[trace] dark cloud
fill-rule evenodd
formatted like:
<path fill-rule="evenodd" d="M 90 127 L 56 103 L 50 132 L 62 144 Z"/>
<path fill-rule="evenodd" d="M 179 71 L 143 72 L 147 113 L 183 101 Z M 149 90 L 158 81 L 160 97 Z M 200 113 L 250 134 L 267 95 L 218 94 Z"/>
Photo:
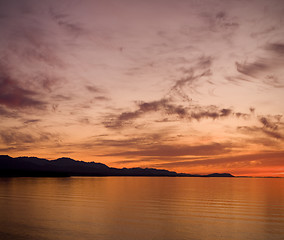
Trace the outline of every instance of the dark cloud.
<path fill-rule="evenodd" d="M 181 106 L 177 106 L 170 103 L 171 102 L 167 99 L 162 99 L 158 101 L 147 102 L 143 102 L 137 103 L 137 105 L 138 109 L 134 111 L 124 112 L 123 112 L 117 116 L 112 116 L 112 118 L 107 120 L 103 122 L 106 128 L 120 128 L 125 126 L 132 122 L 134 120 L 148 113 L 162 111 L 168 114 L 175 114 L 181 117 L 185 116 L 187 112 L 186 109 Z"/>
<path fill-rule="evenodd" d="M 230 109 L 225 108 L 221 109 L 219 107 L 212 105 L 208 106 L 196 106 L 192 109 L 194 110 L 190 112 L 189 117 L 190 120 L 194 119 L 196 120 L 200 120 L 204 118 L 208 118 L 215 119 L 225 117 L 232 115 L 233 111 Z"/>
<path fill-rule="evenodd" d="M 5 105 L 6 107 L 13 108 L 28 107 L 43 108 L 46 104 L 41 100 L 38 99 L 40 98 L 36 92 L 23 88 L 17 81 L 13 79 L 4 71 L 0 67 L 0 104 Z"/>
<path fill-rule="evenodd" d="M 104 126 L 108 128 L 119 129 L 127 126 L 131 124 L 135 120 L 142 117 L 147 114 L 154 112 L 159 112 L 162 114 L 190 121 L 195 120 L 199 121 L 203 119 L 213 119 L 223 118 L 231 116 L 241 117 L 246 119 L 251 115 L 243 113 L 235 113 L 232 109 L 226 108 L 220 108 L 214 105 L 204 106 L 190 104 L 186 106 L 174 104 L 170 99 L 162 99 L 158 101 L 146 102 L 137 102 L 137 109 L 133 111 L 123 112 L 118 115 L 111 115 L 107 116 L 103 122 Z"/>

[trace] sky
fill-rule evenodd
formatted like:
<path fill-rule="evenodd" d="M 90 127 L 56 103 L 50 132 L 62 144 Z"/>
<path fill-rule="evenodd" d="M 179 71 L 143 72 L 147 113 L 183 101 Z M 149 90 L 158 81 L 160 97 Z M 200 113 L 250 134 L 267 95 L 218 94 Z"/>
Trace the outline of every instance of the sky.
<path fill-rule="evenodd" d="M 284 176 L 284 36 L 284 0 L 123 0 L 51 0 L 47 1 L 29 0 L 0 0 L 0 152 L 14 157 L 23 156 L 34 156 L 49 159 L 54 159 L 65 156 L 78 160 L 100 162 L 112 167 L 146 167 L 164 169 L 187 173 L 204 174 L 215 172 L 228 172 L 240 176 Z"/>

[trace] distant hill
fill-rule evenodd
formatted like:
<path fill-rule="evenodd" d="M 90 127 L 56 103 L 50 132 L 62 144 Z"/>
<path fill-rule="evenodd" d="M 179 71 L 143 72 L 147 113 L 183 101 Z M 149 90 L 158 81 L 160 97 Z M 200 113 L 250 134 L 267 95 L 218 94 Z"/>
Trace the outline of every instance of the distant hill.
<path fill-rule="evenodd" d="M 80 176 L 160 176 L 183 177 L 233 177 L 233 175 L 226 173 L 215 173 L 207 175 L 194 175 L 182 173 L 178 173 L 171 171 L 161 169 L 147 168 L 121 168 L 123 169 L 109 167 L 106 165 L 101 163 L 91 162 L 77 161 L 70 158 L 60 158 L 55 160 L 51 160 L 43 159 L 35 157 L 21 157 L 13 158 L 7 155 L 0 155 L 0 176 L 3 177 L 23 176 L 40 177 L 57 177 Z"/>

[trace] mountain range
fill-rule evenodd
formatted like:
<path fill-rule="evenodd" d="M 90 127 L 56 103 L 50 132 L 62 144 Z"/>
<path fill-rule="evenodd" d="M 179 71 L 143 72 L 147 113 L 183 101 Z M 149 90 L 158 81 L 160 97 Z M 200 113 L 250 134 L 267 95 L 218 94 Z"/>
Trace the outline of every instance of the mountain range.
<path fill-rule="evenodd" d="M 81 176 L 160 176 L 183 177 L 235 177 L 228 173 L 215 173 L 207 175 L 196 175 L 183 173 L 179 173 L 162 169 L 148 168 L 113 168 L 101 163 L 79 161 L 64 157 L 54 160 L 50 160 L 34 157 L 18 157 L 14 158 L 7 155 L 0 155 L 0 177 L 18 177 L 22 176 L 33 177 L 58 177 Z"/>

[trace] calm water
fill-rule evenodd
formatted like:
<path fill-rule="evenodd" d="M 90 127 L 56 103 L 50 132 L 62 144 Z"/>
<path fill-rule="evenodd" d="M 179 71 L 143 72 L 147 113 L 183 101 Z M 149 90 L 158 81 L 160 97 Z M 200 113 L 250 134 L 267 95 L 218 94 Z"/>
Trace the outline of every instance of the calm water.
<path fill-rule="evenodd" d="M 284 239 L 284 179 L 207 178 L 179 178 L 157 177 L 76 177 L 72 178 L 14 178 L 0 179 L 0 240 L 16 240 L 20 239 L 29 240 L 64 240 L 68 239 L 117 240 L 178 240 L 182 239 L 191 240 L 231 240 L 271 240 Z"/>

